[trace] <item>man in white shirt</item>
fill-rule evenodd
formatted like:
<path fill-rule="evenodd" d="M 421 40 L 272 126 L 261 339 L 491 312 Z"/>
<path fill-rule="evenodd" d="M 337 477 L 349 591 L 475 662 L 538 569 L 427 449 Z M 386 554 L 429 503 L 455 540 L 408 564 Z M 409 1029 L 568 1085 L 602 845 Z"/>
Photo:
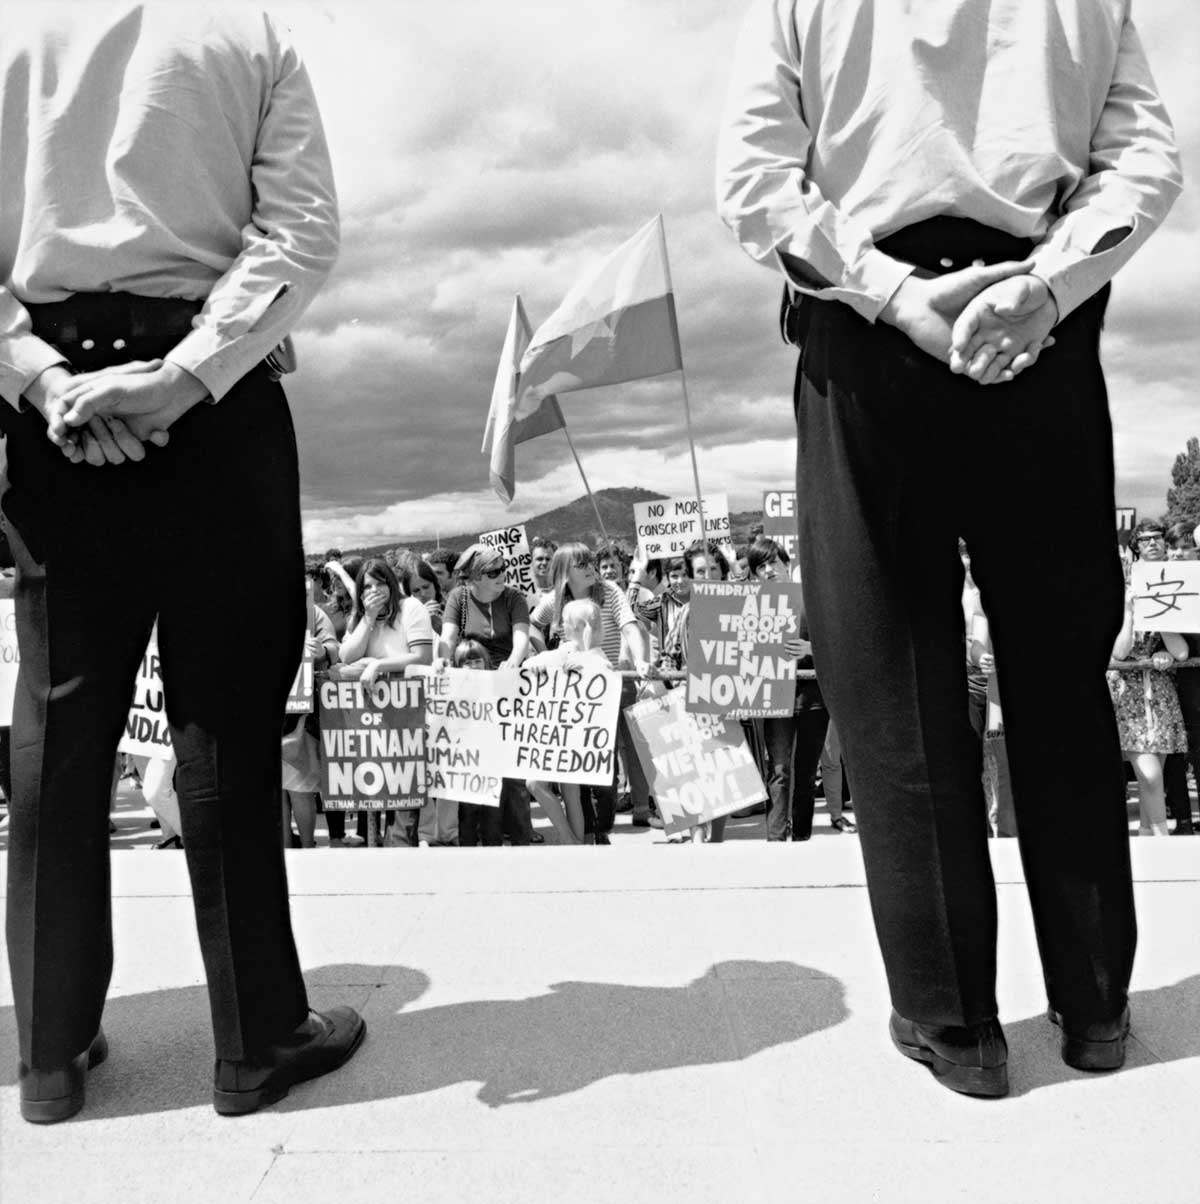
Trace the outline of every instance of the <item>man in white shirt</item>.
<path fill-rule="evenodd" d="M 1164 217 L 1181 186 L 1176 146 L 1124 0 L 957 0 L 934 4 L 857 0 L 757 0 L 742 29 L 718 152 L 718 209 L 744 248 L 786 280 L 785 324 L 802 350 L 796 382 L 801 563 L 817 667 L 855 779 L 855 800 L 875 921 L 892 996 L 892 1041 L 950 1088 L 967 1094 L 1004 1095 L 1007 1051 L 994 1000 L 996 908 L 980 779 L 980 749 L 968 721 L 957 542 L 966 537 L 995 643 L 1021 843 L 1052 1018 L 1062 1025 L 1063 1058 L 1084 1070 L 1114 1069 L 1123 1062 L 1135 929 L 1120 753 L 1104 673 L 1122 615 L 1122 578 L 1113 550 L 1112 436 L 1097 348 L 1108 282 Z M 1072 615 L 1072 666 L 1049 680 L 1038 655 L 1049 615 Z M 1030 540 L 1044 512 L 1073 533 L 1068 543 Z"/>
<path fill-rule="evenodd" d="M 14 716 L 7 931 L 19 1041 L 22 1115 L 34 1123 L 62 1121 L 83 1107 L 86 1072 L 108 1053 L 100 1023 L 112 965 L 107 825 L 110 780 L 137 666 L 156 616 L 177 772 L 181 824 L 210 996 L 216 1051 L 214 1106 L 224 1114 L 248 1113 L 347 1060 L 363 1038 L 362 1019 L 348 1007 L 310 1013 L 291 928 L 280 829 L 280 730 L 286 699 L 305 638 L 305 610 L 295 437 L 278 376 L 293 364 L 288 334 L 337 257 L 337 209 L 327 148 L 308 76 L 296 51 L 268 18 L 251 8 L 126 4 L 24 7 L 8 12 L 0 58 L 0 417 L 9 451 L 3 499 L 17 565 L 16 610 L 23 655 Z M 237 582 L 240 620 L 213 628 L 212 599 L 226 593 Z"/>

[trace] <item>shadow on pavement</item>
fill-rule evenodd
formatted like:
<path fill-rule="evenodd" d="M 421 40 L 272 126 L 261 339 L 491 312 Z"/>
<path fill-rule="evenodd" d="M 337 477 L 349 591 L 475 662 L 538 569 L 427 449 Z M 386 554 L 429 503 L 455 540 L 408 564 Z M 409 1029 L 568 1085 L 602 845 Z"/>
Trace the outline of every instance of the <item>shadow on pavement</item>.
<path fill-rule="evenodd" d="M 314 1007 L 366 1001 L 367 1037 L 363 1047 L 343 1071 L 295 1090 L 276 1110 L 295 1110 L 417 1095 L 462 1082 L 479 1084 L 477 1099 L 491 1107 L 532 1102 L 574 1092 L 605 1078 L 742 1060 L 765 1049 L 800 1040 L 839 1023 L 849 1016 L 842 983 L 835 977 L 788 962 L 723 962 L 688 984 L 676 987 L 645 987 L 599 982 L 560 982 L 527 999 L 493 999 L 414 1008 L 431 984 L 425 973 L 407 967 L 321 966 L 308 974 Z M 117 997 L 108 1001 L 103 1023 L 111 1045 L 110 1059 L 89 1076 L 87 1103 L 81 1121 L 158 1112 L 210 1104 L 212 1054 L 207 992 L 198 986 Z M 12 1008 L 0 1009 L 0 1085 L 15 1085 L 18 1054 Z"/>

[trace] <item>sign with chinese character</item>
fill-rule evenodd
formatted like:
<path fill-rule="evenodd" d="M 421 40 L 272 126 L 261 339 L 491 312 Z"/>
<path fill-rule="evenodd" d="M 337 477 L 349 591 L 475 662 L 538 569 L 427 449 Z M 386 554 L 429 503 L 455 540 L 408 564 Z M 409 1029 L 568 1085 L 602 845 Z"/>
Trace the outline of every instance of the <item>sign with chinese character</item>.
<path fill-rule="evenodd" d="M 765 490 L 763 496 L 763 534 L 786 550 L 792 570 L 797 569 L 799 554 L 799 525 L 796 504 L 796 492 L 792 490 Z"/>
<path fill-rule="evenodd" d="M 519 524 L 504 529 L 482 533 L 479 537 L 479 542 L 496 549 L 504 555 L 506 568 L 505 584 L 516 589 L 528 598 L 536 597 L 537 591 L 532 577 L 531 552 L 524 524 Z"/>
<path fill-rule="evenodd" d="M 125 732 L 118 745 L 118 751 L 130 754 L 155 758 L 169 758 L 173 752 L 168 720 L 165 710 L 165 699 L 160 660 L 155 631 L 140 664 L 135 684 L 133 701 L 127 718 Z"/>
<path fill-rule="evenodd" d="M 1200 633 L 1200 561 L 1156 561 L 1136 560 L 1132 566 L 1130 581 L 1133 605 L 1133 625 L 1135 630 L 1186 633 Z"/>
<path fill-rule="evenodd" d="M 639 556 L 650 559 L 670 558 L 681 555 L 701 537 L 697 498 L 693 496 L 638 503 L 633 506 L 638 543 Z M 727 496 L 722 493 L 705 496 L 703 503 L 705 530 L 708 538 L 723 546 L 727 556 L 732 556 L 729 514 Z"/>
<path fill-rule="evenodd" d="M 785 652 L 785 643 L 798 638 L 802 599 L 800 586 L 784 583 L 742 582 L 694 582 L 689 614 L 686 696 L 688 712 L 744 718 L 791 715 L 795 696 L 795 660 Z"/>
<path fill-rule="evenodd" d="M 360 681 L 322 680 L 317 691 L 320 713 L 323 804 L 327 810 L 409 809 L 422 807 L 426 801 L 424 698 L 423 678 L 390 677 L 377 679 L 369 689 Z"/>
<path fill-rule="evenodd" d="M 668 836 L 765 800 L 767 796 L 740 723 L 711 715 L 686 712 L 682 689 L 674 689 L 662 697 L 647 699 L 626 709 L 634 745 Z"/>

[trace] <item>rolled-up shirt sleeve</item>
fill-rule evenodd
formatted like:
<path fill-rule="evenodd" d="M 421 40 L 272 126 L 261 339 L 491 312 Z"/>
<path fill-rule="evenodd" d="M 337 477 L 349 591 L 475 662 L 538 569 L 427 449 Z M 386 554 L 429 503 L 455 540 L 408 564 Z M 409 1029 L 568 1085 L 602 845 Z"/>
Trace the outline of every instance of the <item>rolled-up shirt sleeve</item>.
<path fill-rule="evenodd" d="M 1065 201 L 1062 214 L 1033 253 L 1034 273 L 1047 282 L 1058 304 L 1060 321 L 1112 279 L 1163 220 L 1183 187 L 1180 160 L 1170 120 L 1161 101 L 1137 33 L 1127 11 L 1122 29 L 1115 73 L 1092 138 L 1088 173 Z"/>
<path fill-rule="evenodd" d="M 27 310 L 8 288 L 0 286 L 0 397 L 15 408 L 19 408 L 21 396 L 29 385 L 47 368 L 67 362 L 65 357 L 56 349 L 31 332 L 31 320 Z"/>
<path fill-rule="evenodd" d="M 759 0 L 747 15 L 739 36 L 717 151 L 717 210 L 747 253 L 764 265 L 778 267 L 796 290 L 827 300 L 841 301 L 872 322 L 913 268 L 876 249 L 870 232 L 838 210 L 809 177 L 806 166 L 812 138 L 803 113 L 799 76 L 800 51 L 790 4 L 779 0 Z"/>
<path fill-rule="evenodd" d="M 253 204 L 250 220 L 242 230 L 242 251 L 213 287 L 191 331 L 166 357 L 202 381 L 215 401 L 220 399 L 241 377 L 281 344 L 316 294 L 334 265 L 340 241 L 336 195 L 327 143 L 308 73 L 294 47 L 275 39 L 275 80 L 260 124 L 251 169 Z"/>

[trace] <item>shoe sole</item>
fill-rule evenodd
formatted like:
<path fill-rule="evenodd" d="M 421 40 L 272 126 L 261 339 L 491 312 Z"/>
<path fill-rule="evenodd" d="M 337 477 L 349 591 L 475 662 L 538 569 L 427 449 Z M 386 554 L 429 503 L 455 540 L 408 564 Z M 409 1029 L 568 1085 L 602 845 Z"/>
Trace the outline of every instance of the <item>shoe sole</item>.
<path fill-rule="evenodd" d="M 85 1102 L 86 1075 L 78 1089 L 68 1095 L 46 1100 L 28 1100 L 22 1097 L 20 1101 L 21 1116 L 27 1122 L 37 1124 L 52 1124 L 67 1120 L 82 1110 Z M 102 1031 L 93 1041 L 88 1051 L 87 1070 L 90 1071 L 105 1061 L 108 1055 L 108 1042 Z"/>
<path fill-rule="evenodd" d="M 1070 1037 L 1063 1029 L 1061 1043 L 1061 1057 L 1065 1063 L 1075 1069 L 1091 1073 L 1098 1073 L 1114 1071 L 1122 1068 L 1126 1058 L 1126 1042 L 1131 1026 L 1126 1022 L 1123 1033 L 1119 1037 L 1108 1040 L 1089 1040 Z M 1062 1030 L 1062 1019 L 1060 1014 L 1052 1010 L 1047 1014 L 1050 1022 Z"/>
<path fill-rule="evenodd" d="M 917 1046 L 902 1042 L 894 1031 L 889 1026 L 889 1031 L 893 1044 L 906 1057 L 929 1066 L 934 1077 L 944 1086 L 960 1094 L 983 1098 L 999 1098 L 1005 1096 L 1009 1089 L 1006 1065 L 989 1068 L 966 1067 L 944 1058 L 935 1051 L 924 1046 Z"/>
<path fill-rule="evenodd" d="M 361 1046 L 366 1030 L 365 1022 L 360 1018 L 354 1038 L 337 1062 L 319 1070 L 282 1079 L 256 1090 L 241 1092 L 231 1092 L 214 1088 L 213 1102 L 216 1113 L 223 1116 L 235 1116 L 251 1114 L 286 1097 L 292 1086 L 326 1075 L 343 1066 Z"/>

